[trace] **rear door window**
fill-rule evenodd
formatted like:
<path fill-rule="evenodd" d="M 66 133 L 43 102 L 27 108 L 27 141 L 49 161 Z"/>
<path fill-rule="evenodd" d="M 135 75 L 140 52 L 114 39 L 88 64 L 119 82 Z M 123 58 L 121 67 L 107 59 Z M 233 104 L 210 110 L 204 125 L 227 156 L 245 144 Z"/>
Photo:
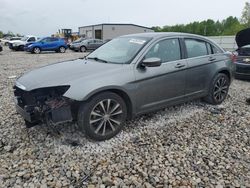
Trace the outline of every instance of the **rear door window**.
<path fill-rule="evenodd" d="M 207 49 L 206 42 L 201 40 L 193 39 L 185 39 L 185 43 L 187 51 L 187 57 L 190 58 L 202 56 L 208 55 L 208 51 Z"/>
<path fill-rule="evenodd" d="M 213 54 L 221 53 L 222 51 L 213 45 L 211 45 L 212 47 Z"/>
<path fill-rule="evenodd" d="M 181 58 L 181 54 L 179 40 L 177 39 L 166 39 L 157 43 L 149 50 L 145 56 L 145 59 L 148 58 L 154 57 L 159 58 L 161 59 L 162 63 L 172 61 L 180 60 Z"/>

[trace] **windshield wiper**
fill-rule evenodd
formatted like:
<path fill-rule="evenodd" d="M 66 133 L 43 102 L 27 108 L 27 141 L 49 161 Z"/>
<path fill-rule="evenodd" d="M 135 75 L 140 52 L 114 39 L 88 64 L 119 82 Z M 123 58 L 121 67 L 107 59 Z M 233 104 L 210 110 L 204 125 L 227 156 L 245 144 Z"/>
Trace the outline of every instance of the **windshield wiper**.
<path fill-rule="evenodd" d="M 97 57 L 89 57 L 86 59 L 93 59 L 93 60 L 105 63 L 108 63 L 108 61 L 101 59 L 100 59 Z"/>

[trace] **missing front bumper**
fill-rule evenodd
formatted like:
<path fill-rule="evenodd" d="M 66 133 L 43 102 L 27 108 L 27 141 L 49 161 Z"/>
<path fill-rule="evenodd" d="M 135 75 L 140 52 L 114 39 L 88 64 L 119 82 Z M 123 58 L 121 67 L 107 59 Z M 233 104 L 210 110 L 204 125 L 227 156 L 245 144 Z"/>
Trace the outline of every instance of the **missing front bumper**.
<path fill-rule="evenodd" d="M 36 124 L 44 123 L 48 124 L 52 124 L 54 125 L 67 122 L 71 122 L 73 120 L 72 116 L 71 107 L 69 106 L 64 106 L 54 109 L 52 109 L 44 111 L 39 111 L 37 107 L 33 106 L 26 106 L 23 108 L 16 104 L 16 110 L 26 121 L 35 125 Z"/>

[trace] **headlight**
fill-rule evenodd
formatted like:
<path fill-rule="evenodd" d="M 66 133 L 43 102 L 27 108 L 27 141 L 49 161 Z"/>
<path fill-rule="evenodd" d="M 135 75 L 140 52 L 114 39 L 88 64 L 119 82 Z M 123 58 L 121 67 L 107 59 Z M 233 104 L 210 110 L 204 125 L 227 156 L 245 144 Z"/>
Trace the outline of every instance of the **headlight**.
<path fill-rule="evenodd" d="M 31 44 L 29 45 L 27 46 L 30 47 L 33 45 Z"/>
<path fill-rule="evenodd" d="M 16 82 L 16 87 L 17 87 L 23 90 L 26 90 L 26 87 L 18 82 L 17 80 Z"/>
<path fill-rule="evenodd" d="M 40 92 L 48 94 L 55 96 L 55 95 L 59 96 L 63 96 L 67 91 L 70 87 L 71 86 L 67 85 L 65 86 L 57 86 L 44 88 L 40 88 L 33 90 L 33 92 L 37 92 L 40 93 Z"/>

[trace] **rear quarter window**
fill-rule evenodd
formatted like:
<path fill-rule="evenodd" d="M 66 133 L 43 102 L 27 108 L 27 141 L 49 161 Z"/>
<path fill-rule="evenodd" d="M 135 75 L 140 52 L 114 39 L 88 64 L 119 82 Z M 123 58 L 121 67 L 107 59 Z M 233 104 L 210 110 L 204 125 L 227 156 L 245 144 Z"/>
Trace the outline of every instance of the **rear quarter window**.
<path fill-rule="evenodd" d="M 210 46 L 212 46 L 212 50 L 213 54 L 222 53 L 222 51 L 218 48 L 213 45 Z"/>

